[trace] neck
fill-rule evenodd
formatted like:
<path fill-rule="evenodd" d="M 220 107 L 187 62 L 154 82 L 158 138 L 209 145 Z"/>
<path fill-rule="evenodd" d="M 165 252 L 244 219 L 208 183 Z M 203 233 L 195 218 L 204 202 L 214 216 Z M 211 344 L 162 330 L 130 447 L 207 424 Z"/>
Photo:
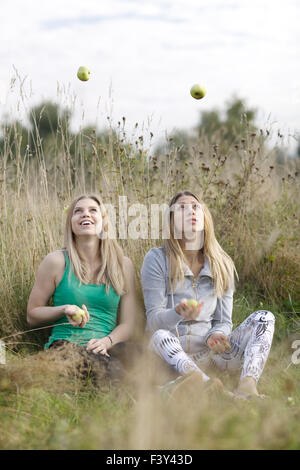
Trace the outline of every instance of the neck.
<path fill-rule="evenodd" d="M 184 255 L 189 265 L 192 266 L 197 263 L 201 262 L 202 264 L 203 260 L 203 253 L 199 250 L 183 250 Z"/>
<path fill-rule="evenodd" d="M 204 257 L 201 249 L 200 240 L 198 244 L 193 241 L 193 246 L 191 247 L 195 249 L 189 249 L 191 246 L 192 241 L 190 239 L 189 241 L 182 239 L 183 240 L 179 240 L 179 243 L 186 259 L 189 265 L 191 266 L 196 263 L 201 262 L 202 264 Z"/>
<path fill-rule="evenodd" d="M 191 257 L 195 257 L 199 251 L 203 246 L 203 243 L 202 232 L 195 232 L 192 237 L 187 238 L 183 237 L 180 239 L 178 241 L 180 245 L 183 252 Z"/>
<path fill-rule="evenodd" d="M 81 258 L 87 263 L 91 266 L 93 266 L 98 263 L 99 263 L 100 259 L 100 254 L 99 239 L 81 237 L 80 239 L 76 238 L 76 246 Z"/>

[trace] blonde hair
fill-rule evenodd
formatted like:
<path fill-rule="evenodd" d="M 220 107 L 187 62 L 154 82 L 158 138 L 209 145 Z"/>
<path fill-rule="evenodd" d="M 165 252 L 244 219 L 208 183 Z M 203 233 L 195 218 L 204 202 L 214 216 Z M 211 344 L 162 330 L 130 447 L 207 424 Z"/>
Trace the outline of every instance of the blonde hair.
<path fill-rule="evenodd" d="M 234 289 L 234 274 L 238 277 L 236 269 L 232 260 L 228 254 L 221 248 L 215 236 L 213 220 L 210 212 L 206 205 L 201 201 L 200 197 L 190 191 L 186 190 L 176 194 L 172 199 L 169 205 L 169 213 L 167 222 L 169 225 L 169 237 L 164 240 L 164 246 L 166 254 L 169 259 L 169 287 L 173 293 L 176 286 L 179 281 L 184 282 L 184 266 L 187 262 L 178 240 L 174 236 L 174 211 L 171 209 L 180 197 L 185 195 L 194 197 L 201 205 L 204 216 L 204 238 L 203 253 L 208 259 L 214 283 L 214 287 L 217 297 L 222 297 L 226 291 L 230 288 Z"/>
<path fill-rule="evenodd" d="M 83 194 L 74 199 L 68 209 L 64 234 L 65 250 L 69 257 L 71 267 L 75 274 L 82 283 L 88 284 L 90 280 L 89 270 L 86 264 L 79 254 L 76 244 L 76 237 L 72 230 L 72 225 L 71 221 L 74 209 L 78 201 L 85 199 L 93 199 L 99 205 L 101 214 L 103 219 L 102 229 L 105 236 L 99 237 L 99 251 L 101 258 L 101 266 L 96 278 L 96 284 L 101 284 L 104 278 L 107 293 L 110 283 L 119 295 L 123 295 L 126 291 L 126 285 L 124 269 L 124 257 L 122 249 L 114 238 L 110 238 L 109 234 L 112 233 L 109 219 L 104 205 L 100 197 L 94 194 L 89 195 Z"/>

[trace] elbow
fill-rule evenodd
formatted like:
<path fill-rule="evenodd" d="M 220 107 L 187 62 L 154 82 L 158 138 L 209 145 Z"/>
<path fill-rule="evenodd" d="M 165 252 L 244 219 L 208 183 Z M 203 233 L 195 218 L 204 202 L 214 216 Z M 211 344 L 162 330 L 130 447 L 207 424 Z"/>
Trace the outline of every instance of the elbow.
<path fill-rule="evenodd" d="M 27 323 L 30 327 L 34 327 L 35 325 L 35 323 L 34 316 L 33 316 L 31 311 L 29 310 L 27 310 L 27 318 L 26 316 Z"/>
<path fill-rule="evenodd" d="M 130 325 L 127 325 L 126 332 L 126 341 L 130 340 L 134 336 L 135 330 L 135 324 L 131 323 Z"/>
<path fill-rule="evenodd" d="M 147 332 L 152 334 L 153 333 L 158 329 L 160 328 L 160 325 L 158 325 L 156 320 L 154 316 L 152 315 L 153 316 L 148 316 L 147 319 L 146 326 L 146 330 Z"/>
<path fill-rule="evenodd" d="M 126 342 L 131 339 L 134 335 L 134 327 L 132 324 L 124 322 L 119 324 L 118 328 L 121 334 L 119 338 L 123 338 L 119 340 L 122 342 Z"/>

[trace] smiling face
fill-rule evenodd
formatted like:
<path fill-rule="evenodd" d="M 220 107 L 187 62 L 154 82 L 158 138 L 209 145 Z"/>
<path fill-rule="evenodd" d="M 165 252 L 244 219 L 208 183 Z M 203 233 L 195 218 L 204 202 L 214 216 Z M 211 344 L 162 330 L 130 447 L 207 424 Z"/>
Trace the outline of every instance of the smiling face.
<path fill-rule="evenodd" d="M 71 224 L 74 235 L 78 236 L 91 235 L 95 235 L 100 236 L 102 229 L 102 216 L 101 212 L 100 207 L 94 199 L 86 198 L 85 199 L 81 199 L 75 204 L 71 220 Z"/>
<path fill-rule="evenodd" d="M 204 230 L 204 215 L 202 207 L 198 200 L 194 197 L 189 195 L 183 195 L 177 199 L 175 203 L 173 208 L 174 214 L 174 233 L 176 238 L 186 238 L 190 239 L 195 233 L 200 232 Z"/>

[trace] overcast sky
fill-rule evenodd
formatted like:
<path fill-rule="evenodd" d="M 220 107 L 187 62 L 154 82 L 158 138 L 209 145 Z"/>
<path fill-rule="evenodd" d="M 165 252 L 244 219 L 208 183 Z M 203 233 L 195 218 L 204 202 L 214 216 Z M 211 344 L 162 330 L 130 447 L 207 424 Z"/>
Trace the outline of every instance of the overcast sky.
<path fill-rule="evenodd" d="M 96 122 L 102 128 L 109 114 L 115 122 L 126 116 L 129 130 L 138 122 L 145 132 L 152 130 L 156 136 L 180 128 L 190 129 L 197 124 L 201 110 L 223 109 L 225 104 L 234 94 L 245 99 L 248 105 L 259 109 L 258 124 L 265 127 L 280 128 L 286 135 L 298 133 L 300 126 L 300 30 L 299 26 L 300 2 L 296 0 L 165 0 L 53 0 L 49 1 L 31 0 L 11 0 L 1 2 L 0 103 L 0 114 L 23 117 L 29 106 L 49 98 L 74 107 L 74 128 Z M 198 81 L 206 86 L 207 94 L 203 100 L 194 100 L 189 93 L 190 87 Z M 88 82 L 80 82 L 76 76 L 79 65 L 89 66 L 92 75 Z M 23 100 L 20 91 L 19 80 L 23 81 Z M 20 77 L 14 82 L 17 73 Z"/>

